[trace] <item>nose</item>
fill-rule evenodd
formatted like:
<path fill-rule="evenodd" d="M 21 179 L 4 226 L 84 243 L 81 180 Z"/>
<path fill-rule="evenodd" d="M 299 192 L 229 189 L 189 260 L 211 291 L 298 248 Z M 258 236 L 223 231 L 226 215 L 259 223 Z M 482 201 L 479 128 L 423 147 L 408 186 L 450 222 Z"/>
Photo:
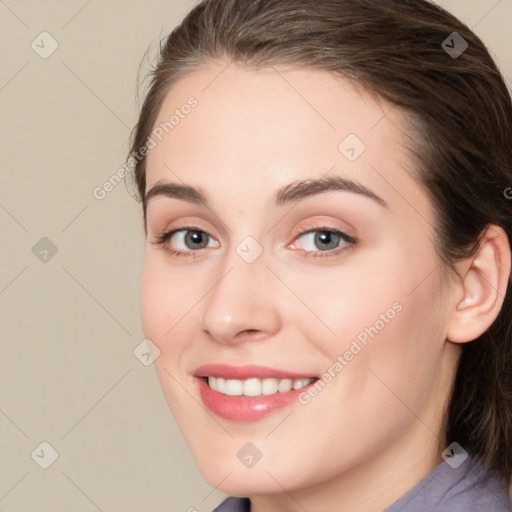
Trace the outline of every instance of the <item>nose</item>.
<path fill-rule="evenodd" d="M 251 263 L 247 263 L 234 252 L 222 268 L 222 273 L 216 275 L 211 290 L 201 302 L 203 309 L 201 315 L 201 328 L 212 340 L 226 344 L 236 344 L 250 340 L 258 340 L 274 334 L 279 330 L 281 320 L 279 312 L 276 286 L 278 282 L 272 272 L 267 268 L 263 255 Z"/>

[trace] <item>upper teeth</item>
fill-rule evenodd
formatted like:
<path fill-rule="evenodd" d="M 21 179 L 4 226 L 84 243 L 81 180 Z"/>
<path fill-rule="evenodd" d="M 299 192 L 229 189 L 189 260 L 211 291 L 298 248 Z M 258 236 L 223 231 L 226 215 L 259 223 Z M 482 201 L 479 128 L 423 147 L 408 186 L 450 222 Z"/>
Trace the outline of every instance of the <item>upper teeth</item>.
<path fill-rule="evenodd" d="M 231 396 L 236 396 L 240 395 L 251 396 L 270 395 L 279 392 L 284 393 L 293 389 L 297 390 L 309 384 L 315 380 L 314 378 L 292 379 L 284 379 L 266 378 L 262 379 L 256 378 L 250 378 L 245 380 L 231 379 L 225 379 L 221 377 L 213 377 L 209 376 L 208 382 L 209 387 L 218 392 Z"/>

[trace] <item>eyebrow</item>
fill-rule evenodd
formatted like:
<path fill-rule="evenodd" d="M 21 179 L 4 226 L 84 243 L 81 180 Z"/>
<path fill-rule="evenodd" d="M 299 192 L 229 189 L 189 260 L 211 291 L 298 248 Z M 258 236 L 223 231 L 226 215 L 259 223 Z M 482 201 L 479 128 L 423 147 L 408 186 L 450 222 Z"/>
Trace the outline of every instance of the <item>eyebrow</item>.
<path fill-rule="evenodd" d="M 386 201 L 369 189 L 361 184 L 341 177 L 324 177 L 326 178 L 299 180 L 291 183 L 279 189 L 275 197 L 275 206 L 280 207 L 290 203 L 298 202 L 300 200 L 312 196 L 332 191 L 345 191 L 361 195 L 370 198 L 382 206 L 388 208 Z M 201 190 L 192 186 L 168 182 L 159 181 L 147 192 L 144 198 L 145 206 L 152 198 L 159 197 L 166 197 L 179 199 L 201 205 L 208 206 L 208 202 L 207 198 Z"/>

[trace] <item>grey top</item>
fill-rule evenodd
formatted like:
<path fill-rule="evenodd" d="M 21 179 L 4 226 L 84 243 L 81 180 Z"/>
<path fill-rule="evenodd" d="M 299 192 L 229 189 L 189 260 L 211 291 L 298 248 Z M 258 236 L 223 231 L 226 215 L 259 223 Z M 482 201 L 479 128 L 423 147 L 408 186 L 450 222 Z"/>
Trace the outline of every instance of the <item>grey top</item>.
<path fill-rule="evenodd" d="M 453 468 L 445 461 L 436 466 L 428 475 L 383 512 L 508 512 L 512 510 L 506 486 L 497 476 L 487 470 L 478 462 L 471 452 L 468 457 L 459 467 Z M 228 497 L 212 512 L 250 512 L 250 502 L 249 498 Z"/>

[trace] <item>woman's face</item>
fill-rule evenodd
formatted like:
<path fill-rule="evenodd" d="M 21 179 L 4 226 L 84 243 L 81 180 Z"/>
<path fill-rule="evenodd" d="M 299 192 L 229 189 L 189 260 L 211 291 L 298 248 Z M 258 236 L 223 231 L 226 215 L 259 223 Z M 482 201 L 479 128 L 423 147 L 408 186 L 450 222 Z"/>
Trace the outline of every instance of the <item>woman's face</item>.
<path fill-rule="evenodd" d="M 142 322 L 145 334 L 161 351 L 154 362 L 166 399 L 206 481 L 230 494 L 279 493 L 322 483 L 386 461 L 431 457 L 443 442 L 439 437 L 441 414 L 451 383 L 456 353 L 452 343 L 446 343 L 447 305 L 434 248 L 434 213 L 424 189 L 408 174 L 414 165 L 405 152 L 400 112 L 359 93 L 350 83 L 321 71 L 276 68 L 256 71 L 224 63 L 193 72 L 170 90 L 159 114 L 148 153 L 146 194 L 153 189 L 147 208 L 147 237 L 141 279 Z M 155 194 L 155 185 L 174 185 Z M 167 232 L 175 232 L 160 245 L 156 244 Z M 180 187 L 194 187 L 198 194 Z"/>

